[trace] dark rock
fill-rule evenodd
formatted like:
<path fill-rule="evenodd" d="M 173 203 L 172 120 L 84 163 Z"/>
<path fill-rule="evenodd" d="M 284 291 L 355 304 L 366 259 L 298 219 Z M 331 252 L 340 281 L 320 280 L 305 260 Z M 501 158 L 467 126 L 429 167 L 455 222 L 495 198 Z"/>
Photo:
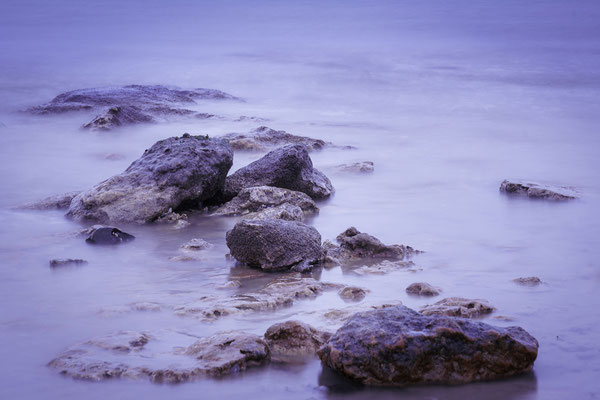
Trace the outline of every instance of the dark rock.
<path fill-rule="evenodd" d="M 340 290 L 338 294 L 343 300 L 348 301 L 360 301 L 364 299 L 367 293 L 365 289 L 359 287 L 351 286 L 347 286 Z"/>
<path fill-rule="evenodd" d="M 319 210 L 314 201 L 307 195 L 301 192 L 269 186 L 260 186 L 256 187 L 250 187 L 242 189 L 234 198 L 215 211 L 212 215 L 240 215 L 260 211 L 265 208 L 283 205 L 285 203 L 300 207 L 301 211 L 308 213 L 315 213 Z"/>
<path fill-rule="evenodd" d="M 81 128 L 99 131 L 106 131 L 125 125 L 140 123 L 149 123 L 154 122 L 153 117 L 134 106 L 114 106 L 109 108 L 101 114 L 96 116 L 93 120 L 83 125 Z"/>
<path fill-rule="evenodd" d="M 233 174 L 227 177 L 223 196 L 225 200 L 229 200 L 236 196 L 242 189 L 257 186 L 273 186 L 302 192 L 314 199 L 321 199 L 330 196 L 334 190 L 328 178 L 318 170 L 314 169 L 306 147 L 302 145 L 288 145 L 272 151 L 260 159 L 238 170 Z"/>
<path fill-rule="evenodd" d="M 73 198 L 82 192 L 80 191 L 75 191 L 59 195 L 51 196 L 41 200 L 17 207 L 21 209 L 40 210 L 65 209 L 69 207 Z"/>
<path fill-rule="evenodd" d="M 331 338 L 326 345 L 319 350 L 319 356 L 325 364 L 342 375 L 367 385 L 403 386 L 408 384 L 429 383 L 456 384 L 502 378 L 530 371 L 537 356 L 538 341 L 520 327 L 501 328 L 466 319 L 436 316 L 429 318 L 403 306 L 399 306 L 354 314 Z"/>
<path fill-rule="evenodd" d="M 509 194 L 529 197 L 529 198 L 559 201 L 572 200 L 577 198 L 572 188 L 562 187 L 556 187 L 546 186 L 534 183 L 518 182 L 511 182 L 505 179 L 500 186 L 500 191 Z"/>
<path fill-rule="evenodd" d="M 406 288 L 406 292 L 410 294 L 421 296 L 436 296 L 440 294 L 440 289 L 433 286 L 427 283 L 423 282 L 415 282 L 410 285 Z"/>
<path fill-rule="evenodd" d="M 466 318 L 477 318 L 493 312 L 497 310 L 485 300 L 477 299 L 469 299 L 454 297 L 443 299 L 431 305 L 427 305 L 421 308 L 420 312 L 425 315 L 442 315 Z"/>
<path fill-rule="evenodd" d="M 234 228 L 226 233 L 226 241 L 232 255 L 236 260 L 254 267 L 259 267 L 265 270 L 279 270 L 289 268 L 303 261 L 310 263 L 317 263 L 322 258 L 321 243 L 321 237 L 316 229 L 296 221 L 272 220 L 244 220 L 237 223 Z"/>
<path fill-rule="evenodd" d="M 205 137 L 185 134 L 182 138 L 172 137 L 156 143 L 122 173 L 100 183 L 91 189 L 76 196 L 71 203 L 67 216 L 80 220 L 95 220 L 103 222 L 134 222 L 138 223 L 151 222 L 172 210 L 182 207 L 194 205 L 198 206 L 201 201 L 211 198 L 222 189 L 226 175 L 232 164 L 233 152 L 226 142 Z"/>
<path fill-rule="evenodd" d="M 265 340 L 270 348 L 272 360 L 283 362 L 296 361 L 308 357 L 315 356 L 318 349 L 328 341 L 332 334 L 328 332 L 320 331 L 309 325 L 298 321 L 292 320 L 281 323 L 277 323 L 269 327 L 264 335 Z"/>
<path fill-rule="evenodd" d="M 322 140 L 303 136 L 297 136 L 282 130 L 278 131 L 272 129 L 265 126 L 262 126 L 253 130 L 246 134 L 232 133 L 222 137 L 229 141 L 234 150 L 253 151 L 262 151 L 279 146 L 291 144 L 300 144 L 305 145 L 308 151 L 320 150 L 325 147 L 332 146 L 332 143 L 326 142 Z"/>
<path fill-rule="evenodd" d="M 49 266 L 53 268 L 71 265 L 81 265 L 89 263 L 85 260 L 81 259 L 53 259 L 49 261 Z"/>
<path fill-rule="evenodd" d="M 334 170 L 341 173 L 370 173 L 374 172 L 374 163 L 370 161 L 364 161 L 362 162 L 357 162 L 349 164 L 343 164 L 335 166 Z"/>
<path fill-rule="evenodd" d="M 118 244 L 129 241 L 135 239 L 135 236 L 131 235 L 120 230 L 118 228 L 106 226 L 96 226 L 90 232 L 86 242 L 92 244 L 98 244 L 109 245 Z"/>
<path fill-rule="evenodd" d="M 522 277 L 512 280 L 516 283 L 523 286 L 537 286 L 541 284 L 542 282 L 540 278 L 538 277 Z"/>

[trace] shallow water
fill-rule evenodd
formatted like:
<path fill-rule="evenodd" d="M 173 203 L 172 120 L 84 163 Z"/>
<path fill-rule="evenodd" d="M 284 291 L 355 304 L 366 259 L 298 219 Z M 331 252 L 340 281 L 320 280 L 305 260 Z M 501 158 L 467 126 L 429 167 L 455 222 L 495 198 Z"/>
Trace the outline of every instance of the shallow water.
<path fill-rule="evenodd" d="M 597 154 L 600 147 L 600 7 L 597 2 L 523 1 L 335 2 L 219 2 L 96 2 L 83 7 L 80 2 L 2 1 L 0 7 L 0 302 L 4 305 L 0 314 L 0 398 L 240 398 L 424 398 L 556 399 L 597 397 L 600 393 L 600 320 L 598 292 L 600 285 L 600 165 Z M 63 213 L 16 210 L 12 207 L 47 196 L 88 187 L 124 169 L 157 140 L 186 132 L 214 135 L 247 131 L 259 125 L 249 122 L 183 120 L 104 133 L 83 132 L 78 127 L 93 115 L 35 117 L 16 111 L 45 102 L 64 90 L 134 83 L 216 88 L 244 98 L 246 103 L 200 101 L 197 110 L 232 117 L 246 115 L 267 118 L 269 127 L 358 147 L 354 150 L 328 149 L 311 154 L 314 164 L 328 174 L 337 190 L 333 198 L 320 204 L 321 214 L 310 221 L 327 240 L 352 225 L 389 243 L 404 243 L 427 252 L 415 259 L 419 272 L 400 271 L 386 276 L 358 276 L 341 267 L 320 272 L 321 281 L 354 284 L 370 289 L 364 304 L 400 301 L 415 309 L 433 300 L 409 297 L 403 289 L 414 281 L 425 281 L 443 288 L 443 296 L 486 298 L 498 309 L 486 321 L 494 325 L 521 325 L 540 341 L 539 356 L 531 374 L 502 381 L 451 387 L 442 386 L 371 390 L 350 384 L 321 367 L 317 360 L 294 366 L 273 365 L 224 379 L 169 385 L 121 380 L 91 384 L 62 377 L 45 365 L 69 345 L 117 330 L 155 330 L 169 327 L 206 335 L 228 328 L 261 334 L 273 323 L 293 318 L 324 325 L 313 311 L 347 306 L 333 291 L 275 312 L 226 317 L 212 323 L 174 315 L 170 308 L 208 294 L 227 295 L 259 288 L 275 275 L 259 275 L 245 280 L 241 289 L 218 291 L 216 286 L 251 272 L 226 259 L 225 233 L 237 219 L 194 216 L 188 229 L 175 230 L 167 226 L 121 226 L 138 237 L 133 243 L 108 249 L 89 246 L 73 233 L 84 227 L 64 218 Z M 559 204 L 508 198 L 498 193 L 499 183 L 508 177 L 576 187 L 582 200 Z M 181 244 L 198 236 L 216 245 L 198 262 L 170 262 Z M 375 162 L 375 174 L 356 176 L 333 173 L 336 164 L 365 160 Z M 67 257 L 88 259 L 86 266 L 51 270 L 47 260 Z M 124 306 L 134 302 L 160 303 L 163 311 L 123 312 Z M 534 288 L 517 286 L 510 280 L 522 276 L 539 276 L 544 283 Z M 232 171 L 260 155 L 237 153 Z M 122 159 L 108 160 L 106 154 L 119 154 Z"/>

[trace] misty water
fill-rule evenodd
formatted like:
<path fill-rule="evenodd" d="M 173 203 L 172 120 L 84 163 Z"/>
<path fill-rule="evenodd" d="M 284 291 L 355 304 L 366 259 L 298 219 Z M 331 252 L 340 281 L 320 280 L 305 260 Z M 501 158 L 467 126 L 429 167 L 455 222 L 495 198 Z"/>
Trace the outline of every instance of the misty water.
<path fill-rule="evenodd" d="M 238 2 L 4 1 L 0 2 L 0 360 L 0 399 L 274 398 L 541 399 L 596 398 L 600 392 L 600 298 L 600 161 L 600 4 L 595 1 L 522 1 Z M 26 211 L 14 207 L 55 194 L 85 189 L 123 170 L 157 140 L 187 132 L 215 136 L 231 132 L 246 132 L 261 125 L 357 148 L 352 150 L 328 149 L 311 153 L 313 163 L 330 177 L 337 193 L 319 205 L 321 214 L 309 221 L 328 240 L 352 225 L 389 243 L 406 244 L 427 252 L 414 259 L 419 272 L 398 271 L 384 276 L 359 276 L 343 268 L 324 269 L 313 275 L 322 281 L 357 285 L 371 290 L 361 304 L 400 302 L 415 309 L 444 297 L 485 298 L 498 309 L 483 321 L 499 326 L 520 325 L 540 341 L 539 354 L 532 373 L 505 380 L 457 386 L 426 386 L 395 389 L 369 389 L 346 382 L 314 360 L 293 366 L 273 364 L 223 379 L 206 379 L 175 385 L 126 380 L 92 383 L 63 377 L 45 365 L 72 344 L 120 330 L 151 331 L 168 327 L 204 336 L 223 330 L 241 330 L 262 335 L 268 326 L 291 318 L 326 327 L 313 311 L 348 306 L 333 291 L 277 311 L 224 317 L 212 323 L 173 314 L 173 307 L 210 294 L 224 297 L 257 289 L 276 276 L 240 267 L 226 257 L 225 233 L 238 219 L 192 215 L 189 227 L 118 225 L 138 238 L 133 242 L 112 248 L 90 246 L 74 233 L 87 226 L 64 218 L 64 211 Z M 35 116 L 19 111 L 48 101 L 61 92 L 81 88 L 128 84 L 158 84 L 219 89 L 243 98 L 245 102 L 199 101 L 194 110 L 226 116 L 223 120 L 184 119 L 99 133 L 80 130 L 96 113 Z M 522 179 L 575 188 L 580 200 L 557 203 L 507 197 L 497 190 L 502 179 Z M 176 262 L 179 246 L 195 237 L 215 244 L 198 261 Z M 433 299 L 409 297 L 404 288 L 417 280 L 443 288 L 442 296 Z M 375 173 L 357 175 L 334 172 L 337 164 L 373 160 Z M 49 269 L 48 260 L 56 258 L 84 258 L 88 265 L 59 269 Z M 121 311 L 136 301 L 160 304 L 160 311 Z M 536 287 L 517 286 L 511 279 L 537 275 L 544 283 Z M 237 152 L 231 172 L 262 155 Z M 252 274 L 239 289 L 218 290 L 216 286 Z M 269 119 L 263 123 L 233 121 L 243 115 Z"/>

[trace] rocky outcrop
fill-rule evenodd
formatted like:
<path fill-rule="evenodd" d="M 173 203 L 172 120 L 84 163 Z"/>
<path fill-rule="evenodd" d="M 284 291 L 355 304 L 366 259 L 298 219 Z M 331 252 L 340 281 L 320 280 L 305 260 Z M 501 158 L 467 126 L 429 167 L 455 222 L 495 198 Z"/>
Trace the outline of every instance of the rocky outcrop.
<path fill-rule="evenodd" d="M 477 318 L 493 312 L 497 309 L 494 307 L 485 300 L 477 299 L 469 299 L 454 297 L 443 299 L 431 305 L 427 305 L 418 310 L 425 315 L 441 315 L 466 318 Z"/>
<path fill-rule="evenodd" d="M 401 245 L 385 245 L 380 240 L 369 234 L 359 232 L 355 227 L 350 227 L 345 231 L 338 235 L 336 239 L 340 246 L 328 241 L 323 245 L 328 261 L 342 263 L 352 260 L 368 258 L 379 258 L 391 260 L 401 260 L 410 257 L 419 252 L 409 246 Z"/>
<path fill-rule="evenodd" d="M 58 370 L 61 374 L 84 380 L 99 381 L 114 378 L 147 378 L 155 382 L 178 383 L 204 376 L 218 377 L 238 373 L 252 367 L 261 365 L 269 361 L 270 353 L 266 342 L 260 336 L 238 332 L 222 332 L 210 337 L 201 338 L 192 343 L 194 339 L 193 335 L 170 331 L 161 331 L 154 334 L 130 331 L 124 331 L 102 337 L 93 339 L 71 347 L 58 357 L 50 362 L 48 366 Z M 160 346 L 153 346 L 154 342 Z"/>
<path fill-rule="evenodd" d="M 371 161 L 364 161 L 358 162 L 338 165 L 333 168 L 335 172 L 342 173 L 370 173 L 374 172 L 374 163 Z"/>
<path fill-rule="evenodd" d="M 348 301 L 352 301 L 356 302 L 364 299 L 367 293 L 365 289 L 359 287 L 351 286 L 346 286 L 337 293 L 343 300 Z"/>
<path fill-rule="evenodd" d="M 74 265 L 81 265 L 89 263 L 85 260 L 81 259 L 72 259 L 68 258 L 70 259 L 53 259 L 49 261 L 49 264 L 51 268 L 55 268 L 60 267 Z"/>
<path fill-rule="evenodd" d="M 67 216 L 79 220 L 94 220 L 104 222 L 133 222 L 140 223 L 151 222 L 172 210 L 189 205 L 198 205 L 201 201 L 211 198 L 222 189 L 226 175 L 232 164 L 233 152 L 226 142 L 201 136 L 191 136 L 186 134 L 181 137 L 173 137 L 157 142 L 123 172 L 100 183 L 91 189 L 78 195 L 72 200 Z"/>
<path fill-rule="evenodd" d="M 419 296 L 436 296 L 440 294 L 440 289 L 429 284 L 424 282 L 416 282 L 409 285 L 406 289 L 406 293 Z"/>
<path fill-rule="evenodd" d="M 82 192 L 80 191 L 75 191 L 59 195 L 51 196 L 38 201 L 33 202 L 22 205 L 18 207 L 19 209 L 40 210 L 66 209 L 70 206 L 72 199 Z"/>
<path fill-rule="evenodd" d="M 264 336 L 265 340 L 270 348 L 272 360 L 282 362 L 297 361 L 307 357 L 315 356 L 318 349 L 325 344 L 332 334 L 328 332 L 320 331 L 309 325 L 298 321 L 293 320 L 275 324 L 268 328 Z"/>
<path fill-rule="evenodd" d="M 576 199 L 577 197 L 572 188 L 564 187 L 556 187 L 548 186 L 527 182 L 512 182 L 504 179 L 500 186 L 500 191 L 511 195 L 515 195 L 527 197 L 534 199 L 540 199 L 556 201 L 563 201 Z"/>
<path fill-rule="evenodd" d="M 134 240 L 135 236 L 122 231 L 118 228 L 109 226 L 95 225 L 88 229 L 89 234 L 87 238 L 86 237 L 86 242 L 90 244 L 109 245 L 113 245 L 122 243 Z"/>
<path fill-rule="evenodd" d="M 513 282 L 522 286 L 529 286 L 531 287 L 540 285 L 542 282 L 540 278 L 538 277 L 521 277 L 513 280 Z"/>
<path fill-rule="evenodd" d="M 466 319 L 435 316 L 425 316 L 403 306 L 385 308 L 356 314 L 343 325 L 318 352 L 323 363 L 344 376 L 368 385 L 400 386 L 423 383 L 455 384 L 503 378 L 531 370 L 538 353 L 538 341 L 520 327 L 501 328 Z"/>
<path fill-rule="evenodd" d="M 289 145 L 273 150 L 260 159 L 238 170 L 226 179 L 224 191 L 222 196 L 225 201 L 232 199 L 245 188 L 260 186 L 272 186 L 302 192 L 314 199 L 322 199 L 330 196 L 334 191 L 332 184 L 324 174 L 313 167 L 307 148 L 303 145 Z"/>
<path fill-rule="evenodd" d="M 300 208 L 302 213 L 317 213 L 319 210 L 315 203 L 309 196 L 304 193 L 276 187 L 268 186 L 260 186 L 256 187 L 250 187 L 242 189 L 234 198 L 216 210 L 212 215 L 221 215 L 225 216 L 234 215 L 242 215 L 257 212 L 270 207 L 274 207 L 288 204 L 287 209 L 290 206 L 295 206 Z"/>
<path fill-rule="evenodd" d="M 226 233 L 226 242 L 232 256 L 240 262 L 269 271 L 276 270 L 288 269 L 302 262 L 313 264 L 321 260 L 322 256 L 321 243 L 321 236 L 316 229 L 296 221 L 276 220 L 272 219 L 260 220 L 243 220 L 237 223 L 233 229 Z"/>
<path fill-rule="evenodd" d="M 305 146 L 308 151 L 320 150 L 326 147 L 333 146 L 332 143 L 321 140 L 303 136 L 297 136 L 282 130 L 278 131 L 272 129 L 265 126 L 261 126 L 245 134 L 233 133 L 223 136 L 224 139 L 228 140 L 234 150 L 238 151 L 265 151 L 280 146 L 291 144 L 300 144 Z"/>
<path fill-rule="evenodd" d="M 156 121 L 151 115 L 134 106 L 115 106 L 109 108 L 105 111 L 97 116 L 91 121 L 83 125 L 82 128 L 98 131 L 107 131 L 124 125 L 140 123 L 148 123 Z"/>

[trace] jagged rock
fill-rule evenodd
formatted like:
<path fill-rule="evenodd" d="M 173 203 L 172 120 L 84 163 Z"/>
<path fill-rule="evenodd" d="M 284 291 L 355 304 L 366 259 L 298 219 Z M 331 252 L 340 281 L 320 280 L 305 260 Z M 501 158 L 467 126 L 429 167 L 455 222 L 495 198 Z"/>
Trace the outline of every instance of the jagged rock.
<path fill-rule="evenodd" d="M 178 383 L 204 376 L 218 377 L 238 373 L 252 367 L 260 366 L 270 360 L 269 348 L 263 339 L 256 335 L 237 332 L 222 332 L 206 338 L 201 338 L 190 344 L 194 339 L 193 335 L 171 331 L 161 331 L 155 334 L 142 333 L 130 331 L 124 331 L 94 339 L 71 347 L 65 352 L 47 365 L 58 370 L 61 374 L 84 380 L 100 381 L 113 378 L 147 378 L 155 382 Z"/>
<path fill-rule="evenodd" d="M 299 207 L 288 203 L 284 203 L 278 206 L 265 208 L 259 211 L 245 214 L 243 218 L 248 220 L 251 219 L 261 220 L 270 219 L 278 219 L 290 221 L 303 221 L 305 216 L 303 210 Z"/>
<path fill-rule="evenodd" d="M 429 284 L 424 282 L 415 282 L 410 285 L 406 288 L 406 292 L 410 294 L 421 296 L 436 296 L 440 294 L 440 289 Z"/>
<path fill-rule="evenodd" d="M 466 319 L 437 316 L 425 316 L 403 306 L 397 306 L 355 314 L 341 327 L 318 352 L 323 363 L 344 376 L 368 385 L 402 386 L 410 384 L 427 383 L 453 384 L 503 378 L 531 370 L 537 356 L 538 346 L 537 340 L 520 327 L 501 328 Z"/>
<path fill-rule="evenodd" d="M 169 208 L 169 210 L 158 217 L 154 222 L 158 223 L 171 224 L 186 226 L 190 223 L 187 221 L 188 217 L 187 214 L 173 212 L 172 208 Z"/>
<path fill-rule="evenodd" d="M 228 231 L 226 235 L 226 242 L 233 257 L 238 261 L 253 267 L 258 267 L 264 270 L 275 270 L 288 269 L 301 262 L 305 261 L 312 265 L 322 259 L 321 237 L 316 229 L 296 221 L 291 221 L 267 219 L 268 220 L 243 220 L 237 223 L 232 230 Z"/>
<path fill-rule="evenodd" d="M 93 244 L 112 245 L 130 241 L 136 238 L 135 237 L 114 227 L 97 225 L 90 228 L 89 235 L 86 240 L 87 243 Z"/>
<path fill-rule="evenodd" d="M 512 280 L 516 283 L 523 286 L 537 286 L 541 284 L 542 282 L 540 278 L 538 277 L 522 277 Z"/>
<path fill-rule="evenodd" d="M 62 209 L 66 209 L 70 206 L 72 199 L 82 192 L 80 191 L 75 191 L 59 195 L 51 196 L 35 202 L 28 203 L 24 205 L 17 207 L 21 209 L 40 210 Z"/>
<path fill-rule="evenodd" d="M 68 258 L 70 259 L 53 259 L 49 261 L 49 265 L 53 268 L 71 265 L 81 265 L 89 263 L 85 260 L 81 259 L 72 259 Z"/>
<path fill-rule="evenodd" d="M 265 126 L 262 126 L 253 130 L 246 134 L 233 133 L 223 136 L 224 139 L 228 140 L 234 150 L 249 151 L 262 151 L 279 146 L 291 144 L 301 144 L 305 146 L 309 152 L 322 149 L 326 147 L 332 146 L 332 143 L 326 142 L 322 140 L 303 136 L 297 136 L 282 130 L 278 131 L 272 129 Z"/>
<path fill-rule="evenodd" d="M 182 247 L 179 247 L 184 250 L 191 251 L 196 251 L 205 250 L 210 248 L 214 246 L 213 245 L 202 239 L 198 238 L 195 238 L 180 246 Z"/>
<path fill-rule="evenodd" d="M 353 273 L 360 275 L 384 275 L 392 272 L 399 271 L 409 272 L 413 273 L 423 270 L 417 267 L 412 261 L 393 261 L 385 260 L 378 263 L 369 265 L 364 265 L 358 268 L 352 270 Z"/>
<path fill-rule="evenodd" d="M 227 178 L 222 196 L 225 201 L 230 200 L 237 195 L 245 188 L 260 186 L 273 186 L 302 192 L 314 199 L 322 199 L 330 196 L 334 190 L 328 178 L 321 172 L 314 168 L 305 145 L 287 145 L 271 151 L 263 157 L 238 170 Z"/>
<path fill-rule="evenodd" d="M 336 172 L 343 173 L 370 173 L 374 172 L 374 163 L 370 161 L 365 161 L 361 162 L 357 162 L 348 164 L 343 164 L 335 166 L 334 169 Z"/>
<path fill-rule="evenodd" d="M 104 111 L 103 113 L 98 115 L 91 121 L 83 125 L 82 128 L 97 131 L 107 131 L 125 125 L 140 123 L 149 123 L 154 122 L 154 118 L 137 107 L 133 106 L 113 106 Z"/>
<path fill-rule="evenodd" d="M 309 325 L 298 321 L 292 320 L 281 323 L 277 323 L 269 327 L 264 335 L 265 340 L 270 348 L 272 360 L 283 362 L 294 361 L 304 358 L 314 356 L 319 348 L 327 342 L 331 335 L 329 332 L 320 331 Z"/>
<path fill-rule="evenodd" d="M 315 203 L 309 196 L 304 193 L 276 187 L 268 186 L 259 186 L 257 187 L 250 187 L 242 189 L 234 198 L 216 210 L 212 215 L 241 215 L 259 211 L 267 207 L 273 207 L 282 205 L 285 203 L 299 207 L 304 213 L 317 213 L 319 210 Z"/>
<path fill-rule="evenodd" d="M 380 258 L 392 260 L 402 259 L 410 257 L 419 252 L 409 246 L 401 245 L 386 245 L 373 236 L 366 233 L 361 233 L 355 227 L 351 227 L 336 237 L 339 247 L 328 241 L 323 246 L 327 257 L 332 261 L 344 262 L 351 260 L 369 258 Z"/>
<path fill-rule="evenodd" d="M 123 172 L 100 183 L 91 189 L 78 195 L 72 200 L 67 216 L 79 220 L 95 220 L 103 222 L 134 222 L 138 223 L 151 222 L 165 214 L 171 209 L 176 210 L 180 207 L 198 203 L 212 197 L 222 189 L 226 175 L 232 164 L 233 152 L 226 142 L 205 137 L 185 134 L 182 138 L 173 137 L 157 142 Z"/>
<path fill-rule="evenodd" d="M 359 287 L 351 286 L 347 286 L 340 290 L 338 294 L 343 300 L 348 301 L 359 301 L 363 300 L 367 293 L 365 289 Z"/>
<path fill-rule="evenodd" d="M 425 315 L 442 315 L 466 318 L 477 318 L 493 312 L 497 310 L 485 300 L 475 299 L 469 299 L 454 297 L 443 299 L 431 305 L 427 305 L 418 310 Z"/>
<path fill-rule="evenodd" d="M 572 200 L 577 198 L 572 188 L 564 187 L 558 187 L 546 186 L 534 183 L 526 182 L 511 182 L 505 179 L 500 186 L 500 191 L 508 194 L 524 196 L 531 198 L 558 201 Z"/>

